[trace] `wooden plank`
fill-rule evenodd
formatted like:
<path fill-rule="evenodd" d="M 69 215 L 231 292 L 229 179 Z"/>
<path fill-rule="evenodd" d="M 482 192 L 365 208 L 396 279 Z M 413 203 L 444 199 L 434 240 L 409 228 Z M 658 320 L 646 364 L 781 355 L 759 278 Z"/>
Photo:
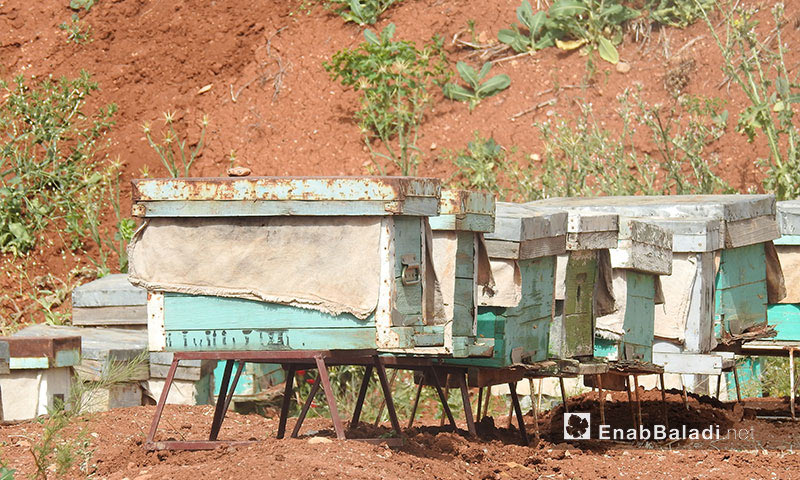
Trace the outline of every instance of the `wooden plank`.
<path fill-rule="evenodd" d="M 726 249 L 721 252 L 719 269 L 715 282 L 716 289 L 715 304 L 715 323 L 724 325 L 725 331 L 735 334 L 739 334 L 750 328 L 765 324 L 767 320 L 767 299 L 765 253 L 762 243 L 738 248 Z"/>
<path fill-rule="evenodd" d="M 422 324 L 423 287 L 424 277 L 420 269 L 420 282 L 412 285 L 404 285 L 402 280 L 403 264 L 403 256 L 412 255 L 414 259 L 421 267 L 424 260 L 422 252 L 422 235 L 420 222 L 418 218 L 410 217 L 397 217 L 394 223 L 395 267 L 395 310 L 404 317 L 403 325 Z"/>
<path fill-rule="evenodd" d="M 204 373 L 200 367 L 183 366 L 179 365 L 175 374 L 175 378 L 181 380 L 197 381 L 203 378 L 208 373 Z M 150 364 L 149 369 L 149 378 L 166 378 L 168 372 L 170 367 L 168 365 Z"/>
<path fill-rule="evenodd" d="M 87 328 L 68 326 L 59 326 L 38 324 L 27 327 L 14 335 L 17 336 L 71 336 L 78 337 L 80 342 L 80 356 L 94 360 L 100 360 L 110 357 L 120 361 L 127 361 L 147 350 L 147 332 L 140 330 L 105 328 Z"/>
<path fill-rule="evenodd" d="M 171 387 L 167 397 L 166 403 L 172 405 L 206 405 L 212 403 L 211 392 L 211 375 L 206 375 L 202 379 L 197 381 L 187 380 L 180 380 L 176 378 Z M 151 378 L 147 383 L 147 389 L 155 401 L 159 399 L 164 387 L 165 380 L 160 378 Z"/>
<path fill-rule="evenodd" d="M 227 329 L 166 331 L 166 350 L 171 351 L 209 351 L 232 350 L 328 350 L 376 349 L 375 328 L 358 328 L 342 329 L 330 328 L 288 329 L 263 329 Z"/>
<path fill-rule="evenodd" d="M 800 342 L 800 305 L 794 304 L 776 304 L 768 306 L 768 324 L 776 329 L 777 335 L 769 340 L 780 341 L 787 341 Z"/>
<path fill-rule="evenodd" d="M 414 177 L 239 177 L 135 179 L 132 183 L 132 196 L 134 201 L 148 201 L 179 200 L 196 201 L 200 200 L 253 201 L 269 200 L 274 201 L 295 200 L 322 201 L 331 200 L 336 201 L 401 200 L 411 197 L 427 197 L 436 199 L 438 212 L 438 202 L 441 192 L 441 183 L 438 179 Z"/>
<path fill-rule="evenodd" d="M 762 216 L 738 221 L 728 222 L 726 226 L 725 244 L 726 248 L 733 248 L 762 243 L 774 240 L 780 237 L 778 226 L 774 216 Z"/>
<path fill-rule="evenodd" d="M 615 248 L 618 242 L 617 238 L 618 234 L 617 231 L 599 231 L 596 232 L 568 233 L 566 240 L 566 249 L 570 251 L 593 250 Z"/>
<path fill-rule="evenodd" d="M 710 375 L 719 375 L 722 371 L 722 357 L 718 355 L 693 353 L 675 353 L 653 352 L 653 363 L 664 368 L 664 373 L 681 374 Z"/>
<path fill-rule="evenodd" d="M 125 306 L 146 306 L 146 291 L 129 283 L 126 274 L 110 274 L 96 280 L 76 287 L 72 293 L 72 307 L 102 307 Z"/>
<path fill-rule="evenodd" d="M 684 344 L 686 351 L 704 353 L 709 352 L 716 344 L 714 333 L 715 279 L 714 252 L 703 252 L 696 255 L 697 273 L 692 287 L 690 303 L 686 322 Z"/>
<path fill-rule="evenodd" d="M 148 349 L 151 351 L 165 351 L 165 338 L 166 336 L 164 324 L 164 296 L 163 292 L 148 292 L 147 302 L 148 324 L 147 332 L 148 334 Z"/>
<path fill-rule="evenodd" d="M 611 249 L 609 250 L 612 267 L 662 275 L 669 275 L 672 271 L 672 250 L 667 248 L 662 248 L 647 244 L 623 240 L 618 242 L 618 248 Z"/>
<path fill-rule="evenodd" d="M 685 217 L 681 218 L 649 217 L 645 220 L 673 234 L 673 252 L 708 252 L 722 249 L 725 245 L 725 229 L 724 222 L 718 219 L 708 218 Z"/>
<path fill-rule="evenodd" d="M 495 220 L 493 215 L 464 214 L 454 215 L 441 215 L 430 218 L 430 225 L 432 230 L 479 232 L 493 232 L 494 228 Z"/>
<path fill-rule="evenodd" d="M 6 374 L 10 372 L 9 364 L 10 356 L 8 342 L 0 341 L 0 375 Z"/>
<path fill-rule="evenodd" d="M 571 252 L 567 264 L 565 282 L 565 294 L 563 324 L 563 352 L 564 358 L 570 358 L 578 356 L 591 356 L 593 351 L 594 321 L 593 307 L 595 286 L 597 274 L 597 260 L 595 252 Z"/>
<path fill-rule="evenodd" d="M 650 362 L 652 358 L 652 347 L 654 335 L 654 316 L 655 276 L 648 274 L 630 271 L 626 273 L 627 293 L 623 328 L 625 332 L 623 339 L 624 348 L 633 348 L 638 356 L 642 358 L 630 357 L 626 355 L 626 359 Z"/>
<path fill-rule="evenodd" d="M 626 217 L 621 217 L 619 221 L 619 231 L 618 240 L 623 241 L 628 240 L 635 244 L 651 245 L 660 249 L 667 249 L 671 251 L 672 247 L 672 237 L 671 233 L 656 225 L 643 220 Z"/>
<path fill-rule="evenodd" d="M 521 260 L 528 259 L 534 259 L 544 257 L 560 255 L 566 252 L 566 234 L 552 237 L 520 242 L 520 250 L 519 257 Z"/>
<path fill-rule="evenodd" d="M 566 235 L 567 213 L 548 211 L 523 205 L 503 202 L 498 202 L 495 220 L 495 232 L 485 234 L 486 238 L 491 240 L 522 241 Z"/>
<path fill-rule="evenodd" d="M 0 337 L 0 341 L 4 342 L 8 347 L 9 369 L 68 367 L 75 365 L 80 361 L 81 353 L 81 337 L 71 336 L 46 334 L 38 329 L 32 330 L 28 328 L 10 337 Z"/>
<path fill-rule="evenodd" d="M 169 330 L 187 330 L 236 328 L 240 329 L 257 328 L 361 328 L 374 326 L 374 314 L 362 321 L 351 314 L 345 313 L 335 316 L 320 311 L 272 303 L 238 298 L 166 293 L 164 297 L 165 321 L 165 328 Z"/>
<path fill-rule="evenodd" d="M 78 326 L 147 326 L 147 309 L 146 304 L 133 306 L 73 307 L 72 312 L 72 324 Z"/>
<path fill-rule="evenodd" d="M 474 292 L 475 284 L 473 279 L 456 278 L 455 283 L 454 310 L 452 329 L 452 335 L 457 336 L 474 336 L 475 314 Z"/>
<path fill-rule="evenodd" d="M 719 271 L 715 286 L 719 289 L 724 289 L 746 284 L 765 281 L 766 278 L 765 253 L 763 244 L 742 247 L 723 250 L 721 253 Z"/>
<path fill-rule="evenodd" d="M 779 238 L 774 240 L 774 243 L 777 247 L 778 245 L 785 246 L 795 246 L 800 245 L 800 235 L 794 234 L 792 235 L 783 235 Z"/>
<path fill-rule="evenodd" d="M 401 338 L 392 331 L 395 293 L 396 284 L 394 280 L 396 271 L 394 218 L 388 217 L 381 219 L 380 253 L 381 260 L 378 305 L 375 313 L 376 333 L 376 345 L 380 348 L 406 348 L 412 345 L 405 343 L 401 343 Z"/>
<path fill-rule="evenodd" d="M 131 369 L 124 366 L 124 361 L 116 360 L 112 357 L 99 360 L 86 359 L 82 359 L 79 364 L 73 367 L 78 377 L 83 381 L 99 381 L 107 377 L 110 371 L 118 372 L 121 368 L 125 368 L 128 376 L 127 380 L 133 381 L 146 380 L 150 378 L 149 364 L 145 362 Z"/>
<path fill-rule="evenodd" d="M 782 236 L 800 236 L 800 201 L 796 200 L 781 201 L 777 203 L 777 221 L 779 225 L 779 230 Z"/>
<path fill-rule="evenodd" d="M 485 239 L 485 244 L 487 249 L 487 253 L 490 258 L 515 260 L 520 258 L 520 243 L 518 242 Z"/>

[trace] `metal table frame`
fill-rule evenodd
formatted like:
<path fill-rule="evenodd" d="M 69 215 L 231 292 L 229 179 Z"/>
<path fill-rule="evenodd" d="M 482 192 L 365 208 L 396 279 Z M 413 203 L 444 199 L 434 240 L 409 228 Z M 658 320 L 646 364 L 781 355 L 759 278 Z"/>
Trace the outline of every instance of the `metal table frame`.
<path fill-rule="evenodd" d="M 385 370 L 384 359 L 373 350 L 300 350 L 296 351 L 234 351 L 174 352 L 173 357 L 145 444 L 149 450 L 212 450 L 222 445 L 247 445 L 253 441 L 240 441 L 218 440 L 219 432 L 246 362 L 279 363 L 287 369 L 287 377 L 276 438 L 284 438 L 294 386 L 295 372 L 300 369 L 318 369 L 319 376 L 303 406 L 291 436 L 297 437 L 312 401 L 321 386 L 325 394 L 335 431 L 338 439 L 346 439 L 345 430 L 338 411 L 328 371 L 328 366 L 341 365 L 361 365 L 367 367 L 359 395 L 360 402 L 355 411 L 351 425 L 357 425 L 360 415 L 361 405 L 372 375 L 372 369 L 376 371 L 384 396 L 392 427 L 396 434 L 397 438 L 363 439 L 358 440 L 376 443 L 402 444 L 402 435 Z M 207 360 L 226 360 L 225 367 L 208 440 L 178 441 L 155 441 L 155 436 L 179 362 L 192 359 Z M 231 382 L 234 361 L 239 363 L 237 371 Z"/>

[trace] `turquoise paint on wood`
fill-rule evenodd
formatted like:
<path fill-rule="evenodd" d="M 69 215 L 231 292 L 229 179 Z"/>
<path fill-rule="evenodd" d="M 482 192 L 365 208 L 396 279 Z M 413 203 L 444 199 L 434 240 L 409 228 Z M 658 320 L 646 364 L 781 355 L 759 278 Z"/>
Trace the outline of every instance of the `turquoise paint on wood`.
<path fill-rule="evenodd" d="M 721 251 L 720 264 L 715 283 L 715 323 L 724 325 L 725 331 L 735 334 L 739 334 L 752 327 L 766 323 L 767 312 L 766 263 L 763 243 L 741 247 Z M 717 328 L 717 335 L 721 333 Z"/>
<path fill-rule="evenodd" d="M 608 358 L 615 357 L 619 358 L 619 344 L 618 342 L 607 339 L 596 337 L 594 340 L 594 356 L 598 358 Z"/>
<path fill-rule="evenodd" d="M 271 350 L 356 349 L 376 349 L 375 328 L 369 328 L 349 328 L 345 329 L 331 328 L 281 329 L 258 328 L 248 329 L 169 330 L 166 331 L 166 351 L 214 351 L 237 350 Z"/>
<path fill-rule="evenodd" d="M 519 306 L 509 308 L 495 307 L 478 307 L 478 338 L 494 338 L 494 351 L 492 357 L 484 358 L 454 359 L 450 363 L 473 366 L 496 367 L 505 367 L 513 364 L 513 358 L 519 354 L 529 362 L 535 362 L 547 359 L 548 355 L 549 333 L 554 297 L 555 257 L 549 256 L 536 259 L 520 261 L 522 285 L 522 299 Z"/>
<path fill-rule="evenodd" d="M 28 369 L 48 369 L 50 365 L 48 357 L 11 357 L 9 360 L 9 370 Z"/>
<path fill-rule="evenodd" d="M 628 271 L 626 275 L 627 291 L 625 316 L 623 326 L 625 333 L 623 340 L 624 345 L 631 345 L 628 349 L 633 349 L 634 358 L 627 358 L 628 350 L 623 350 L 626 354 L 626 358 L 630 360 L 652 361 L 652 348 L 654 333 L 654 318 L 655 276 L 650 274 Z"/>
<path fill-rule="evenodd" d="M 191 330 L 236 328 L 241 329 L 266 328 L 294 329 L 313 328 L 362 328 L 375 325 L 373 315 L 362 321 L 351 314 L 345 313 L 335 316 L 319 311 L 278 304 L 238 298 L 180 294 L 176 293 L 164 293 L 165 329 L 170 330 Z"/>
<path fill-rule="evenodd" d="M 800 245 L 800 235 L 783 235 L 779 238 L 772 241 L 776 245 L 784 245 L 795 246 Z"/>
<path fill-rule="evenodd" d="M 65 367 L 74 366 L 80 364 L 81 360 L 81 352 L 78 350 L 63 350 L 55 352 L 54 367 Z"/>
<path fill-rule="evenodd" d="M 402 281 L 403 255 L 412 255 L 418 264 L 422 259 L 422 236 L 420 219 L 416 217 L 396 217 L 394 221 L 395 239 L 395 276 L 396 290 L 395 307 L 398 312 L 406 316 L 406 324 L 422 324 L 422 282 L 411 285 L 404 285 Z"/>
<path fill-rule="evenodd" d="M 760 379 L 762 375 L 766 360 L 762 357 L 746 357 L 737 360 L 737 371 L 740 387 L 743 397 L 746 395 L 759 397 L 763 396 L 762 385 Z M 736 392 L 735 380 L 733 372 L 725 372 L 727 392 L 729 399 L 737 399 Z"/>
<path fill-rule="evenodd" d="M 769 340 L 786 341 L 800 341 L 800 305 L 794 304 L 774 304 L 768 306 L 768 324 L 776 329 L 777 335 Z"/>

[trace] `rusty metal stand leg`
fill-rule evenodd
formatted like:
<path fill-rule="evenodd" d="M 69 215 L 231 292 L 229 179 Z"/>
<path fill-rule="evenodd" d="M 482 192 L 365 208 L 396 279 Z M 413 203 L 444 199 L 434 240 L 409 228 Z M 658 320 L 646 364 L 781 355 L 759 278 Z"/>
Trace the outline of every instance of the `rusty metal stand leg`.
<path fill-rule="evenodd" d="M 371 378 L 373 367 L 372 365 L 366 365 L 364 375 L 355 406 L 350 424 L 350 428 L 356 427 L 360 421 L 360 417 L 368 388 Z"/>
<path fill-rule="evenodd" d="M 603 390 L 602 382 L 602 378 L 600 374 L 595 375 L 598 391 L 598 400 L 600 411 L 600 421 L 601 425 L 605 425 L 605 396 Z"/>
<path fill-rule="evenodd" d="M 789 352 L 790 388 L 790 410 L 792 419 L 796 421 L 795 402 L 795 376 L 794 353 L 794 349 L 790 347 Z"/>
<path fill-rule="evenodd" d="M 450 391 L 449 390 L 449 379 L 450 375 L 445 373 L 446 385 L 444 389 L 444 394 L 445 398 L 449 400 Z M 442 415 L 441 419 L 440 420 L 440 426 L 444 426 L 445 422 L 445 415 Z"/>
<path fill-rule="evenodd" d="M 735 385 L 736 389 L 737 399 L 737 403 L 741 403 L 742 401 L 739 382 L 738 375 L 738 371 L 736 366 L 734 365 L 733 369 Z"/>
<path fill-rule="evenodd" d="M 537 409 L 541 409 L 541 404 L 543 389 L 543 378 L 539 378 L 537 394 L 537 403 L 536 407 Z"/>
<path fill-rule="evenodd" d="M 386 407 L 386 399 L 382 400 L 377 414 L 374 422 L 374 426 L 378 426 L 382 417 L 384 408 Z M 389 381 L 389 387 L 391 391 L 395 383 L 398 373 L 398 369 L 394 369 L 392 373 L 391 377 Z"/>
<path fill-rule="evenodd" d="M 226 362 L 218 396 L 210 433 L 209 438 L 210 441 L 218 440 L 217 439 L 221 425 L 224 420 L 228 389 L 231 377 L 234 361 L 229 359 Z"/>
<path fill-rule="evenodd" d="M 179 360 L 173 357 L 173 360 L 170 366 L 160 398 L 156 408 L 150 430 L 146 440 L 148 443 L 152 443 L 160 421 L 170 388 L 174 380 L 174 377 L 178 366 Z"/>
<path fill-rule="evenodd" d="M 630 376 L 626 375 L 625 378 L 625 386 L 627 394 L 629 406 L 631 411 L 632 421 L 634 428 L 638 428 L 632 396 L 630 388 L 631 388 Z"/>
<path fill-rule="evenodd" d="M 669 430 L 668 409 L 665 392 L 665 385 L 664 374 L 660 372 L 659 376 L 661 387 L 661 393 L 663 410 L 665 426 L 667 430 Z"/>
<path fill-rule="evenodd" d="M 416 390 L 415 399 L 413 405 L 411 414 L 409 419 L 407 428 L 412 428 L 419 402 L 421 394 L 422 389 L 424 385 L 424 373 L 422 378 L 421 378 Z"/>
<path fill-rule="evenodd" d="M 722 379 L 722 374 L 718 374 L 718 379 L 716 391 L 716 399 L 719 400 L 720 398 L 720 390 Z"/>
<path fill-rule="evenodd" d="M 638 379 L 638 375 L 633 375 L 634 385 L 634 389 L 637 411 L 637 417 L 639 426 L 643 425 L 641 405 L 639 390 Z"/>
<path fill-rule="evenodd" d="M 479 387 L 478 392 L 478 396 L 476 408 L 477 411 L 476 416 L 476 422 L 480 422 L 481 420 L 481 416 L 482 412 L 481 410 L 482 406 L 483 392 L 484 388 L 483 387 Z"/>
<path fill-rule="evenodd" d="M 434 387 L 436 390 L 443 407 L 444 412 L 453 429 L 456 429 L 456 423 L 448 404 L 448 398 L 443 391 L 437 375 L 435 367 L 430 367 L 429 372 L 432 379 L 434 383 Z"/>
<path fill-rule="evenodd" d="M 562 399 L 562 400 L 564 407 L 564 411 L 569 414 L 569 408 L 567 402 L 566 390 L 565 389 L 563 377 L 559 377 L 559 383 Z"/>
<path fill-rule="evenodd" d="M 470 436 L 477 436 L 469 394 L 466 377 L 466 372 L 458 374 L 459 384 L 461 392 L 463 405 L 468 429 Z"/>
<path fill-rule="evenodd" d="M 228 395 L 226 399 L 225 404 L 224 411 L 227 412 L 232 401 L 235 391 L 237 385 L 243 371 L 244 366 L 246 362 L 242 361 L 238 364 L 237 371 L 231 384 Z"/>
<path fill-rule="evenodd" d="M 529 440 L 525 426 L 523 417 L 521 407 L 516 389 L 516 386 L 513 382 L 508 384 L 511 394 L 512 404 L 518 421 L 520 434 L 522 439 L 523 445 L 528 446 L 529 444 Z"/>
<path fill-rule="evenodd" d="M 491 387 L 486 387 L 486 392 L 483 409 L 483 415 L 484 417 L 489 415 L 489 411 L 491 392 Z"/>
<path fill-rule="evenodd" d="M 401 430 L 397 416 L 395 406 L 393 400 L 391 387 L 386 375 L 385 367 L 380 356 L 374 356 L 374 363 L 383 392 L 386 406 L 392 427 L 398 436 L 401 435 Z"/>
<path fill-rule="evenodd" d="M 287 369 L 284 393 L 282 403 L 278 429 L 276 438 L 281 439 L 284 437 L 291 399 L 293 392 L 293 384 L 294 386 L 296 368 L 294 364 L 290 364 Z"/>
<path fill-rule="evenodd" d="M 334 393 L 331 386 L 328 370 L 324 358 L 320 356 L 316 356 L 315 361 L 318 369 L 319 375 L 326 398 L 334 427 L 338 439 L 342 440 L 346 439 L 342 422 L 338 412 Z"/>
<path fill-rule="evenodd" d="M 320 380 L 318 376 L 314 383 L 310 392 L 307 398 L 302 407 L 292 432 L 290 436 L 292 438 L 297 438 L 300 432 L 303 423 L 306 417 L 308 411 L 314 399 L 319 391 L 320 385 Z"/>

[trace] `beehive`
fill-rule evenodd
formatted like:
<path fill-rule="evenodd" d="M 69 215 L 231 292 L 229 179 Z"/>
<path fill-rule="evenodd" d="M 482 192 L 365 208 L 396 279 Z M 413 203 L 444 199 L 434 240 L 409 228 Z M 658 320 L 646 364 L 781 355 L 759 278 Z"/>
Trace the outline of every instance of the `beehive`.
<path fill-rule="evenodd" d="M 776 251 L 785 279 L 786 296 L 779 301 L 773 301 L 768 306 L 768 324 L 776 330 L 776 336 L 759 342 L 761 348 L 768 346 L 779 347 L 791 345 L 797 346 L 800 341 L 800 201 L 796 200 L 777 202 L 777 218 L 781 237 L 774 241 Z"/>
<path fill-rule="evenodd" d="M 377 349 L 422 352 L 444 349 L 444 329 L 430 310 L 436 289 L 427 282 L 429 264 L 428 217 L 439 213 L 440 184 L 438 180 L 407 177 L 301 177 L 295 178 L 249 177 L 208 179 L 141 179 L 133 182 L 133 213 L 145 221 L 129 246 L 130 281 L 148 290 L 148 330 L 151 351 Z"/>
<path fill-rule="evenodd" d="M 553 316 L 556 257 L 566 252 L 567 214 L 563 212 L 542 212 L 522 205 L 499 202 L 497 206 L 494 232 L 485 234 L 487 250 L 495 283 L 494 292 L 480 292 L 478 312 L 478 340 L 489 339 L 495 343 L 491 358 L 473 358 L 453 361 L 464 365 L 484 367 L 506 367 L 516 364 L 539 362 L 548 358 L 550 324 Z"/>
<path fill-rule="evenodd" d="M 484 262 L 483 270 L 488 270 L 488 260 L 483 241 L 483 234 L 494 231 L 495 197 L 487 193 L 457 190 L 443 190 L 441 195 L 440 216 L 430 218 L 433 241 L 433 263 L 442 294 L 441 314 L 445 321 L 445 345 L 455 357 L 483 356 L 491 354 L 492 342 L 484 341 L 476 343 L 477 327 L 477 306 L 479 289 L 489 287 L 490 277 L 479 278 L 479 262 Z"/>

